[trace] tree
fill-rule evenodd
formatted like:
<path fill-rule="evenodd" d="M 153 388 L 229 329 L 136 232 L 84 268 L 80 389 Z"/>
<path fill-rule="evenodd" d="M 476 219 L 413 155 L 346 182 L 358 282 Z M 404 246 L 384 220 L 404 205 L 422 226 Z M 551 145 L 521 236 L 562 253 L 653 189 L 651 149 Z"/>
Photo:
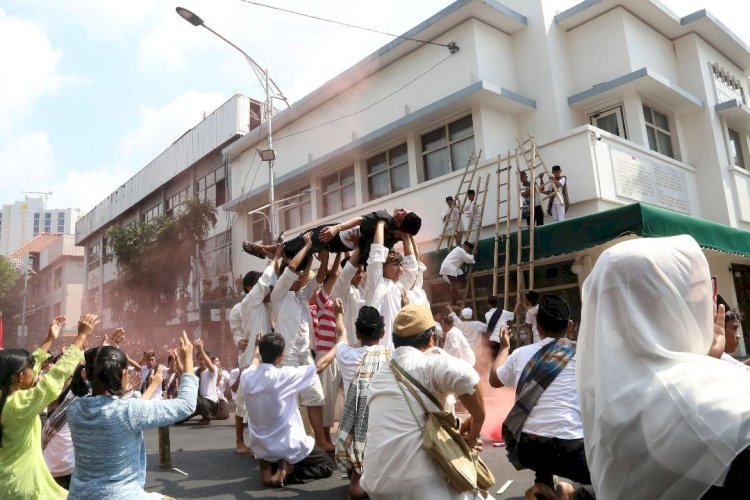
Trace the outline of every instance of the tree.
<path fill-rule="evenodd" d="M 16 329 L 20 321 L 21 306 L 23 287 L 22 275 L 18 268 L 19 266 L 11 261 L 8 257 L 0 255 L 0 309 L 3 313 L 4 337 L 4 348 L 15 347 L 18 338 L 15 334 Z"/>
<path fill-rule="evenodd" d="M 205 267 L 202 257 L 208 231 L 217 223 L 217 211 L 211 202 L 195 198 L 185 201 L 179 214 L 175 216 L 162 215 L 147 222 L 134 223 L 123 226 L 111 228 L 106 232 L 111 252 L 107 259 L 116 258 L 118 277 L 111 290 L 113 320 L 143 329 L 155 326 L 164 326 L 177 315 L 177 304 L 190 299 L 189 278 L 198 258 L 200 267 Z"/>
<path fill-rule="evenodd" d="M 4 302 L 8 293 L 15 285 L 21 275 L 9 258 L 0 254 L 0 305 Z"/>

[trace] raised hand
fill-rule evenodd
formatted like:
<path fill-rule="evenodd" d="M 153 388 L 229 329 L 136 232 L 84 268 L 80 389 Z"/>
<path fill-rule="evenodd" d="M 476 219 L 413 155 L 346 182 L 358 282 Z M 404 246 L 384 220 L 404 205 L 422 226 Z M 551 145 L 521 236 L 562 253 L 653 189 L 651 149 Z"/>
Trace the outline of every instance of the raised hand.
<path fill-rule="evenodd" d="M 204 348 L 204 343 L 202 339 L 196 339 L 193 341 L 193 345 L 199 352 L 203 350 Z"/>
<path fill-rule="evenodd" d="M 66 319 L 64 316 L 58 316 L 54 318 L 49 326 L 48 337 L 52 339 L 57 339 L 63 326 L 64 326 Z"/>
<path fill-rule="evenodd" d="M 149 385 L 154 383 L 161 384 L 163 380 L 163 365 L 159 365 L 152 370 L 149 376 Z"/>
<path fill-rule="evenodd" d="M 193 345 L 190 341 L 185 331 L 183 329 L 182 335 L 179 340 L 180 346 L 180 359 L 185 373 L 193 373 Z"/>
<path fill-rule="evenodd" d="M 309 232 L 304 233 L 303 237 L 303 241 L 304 241 L 306 245 L 311 246 L 312 244 L 312 231 L 307 231 Z"/>
<path fill-rule="evenodd" d="M 333 305 L 333 309 L 334 315 L 344 314 L 344 307 L 342 302 L 340 298 L 336 298 Z"/>
<path fill-rule="evenodd" d="M 509 328 L 507 323 L 501 325 L 500 330 L 500 344 L 501 348 L 510 348 L 509 332 Z"/>
<path fill-rule="evenodd" d="M 78 323 L 78 335 L 83 336 L 88 336 L 99 323 L 98 315 L 90 313 L 87 313 L 81 317 Z"/>
<path fill-rule="evenodd" d="M 139 389 L 141 385 L 142 379 L 140 373 L 136 371 L 132 373 L 129 377 L 128 384 L 125 390 L 125 394 Z"/>
<path fill-rule="evenodd" d="M 238 349 L 240 352 L 244 352 L 247 348 L 249 344 L 249 341 L 246 337 L 245 339 L 241 339 L 238 343 Z"/>

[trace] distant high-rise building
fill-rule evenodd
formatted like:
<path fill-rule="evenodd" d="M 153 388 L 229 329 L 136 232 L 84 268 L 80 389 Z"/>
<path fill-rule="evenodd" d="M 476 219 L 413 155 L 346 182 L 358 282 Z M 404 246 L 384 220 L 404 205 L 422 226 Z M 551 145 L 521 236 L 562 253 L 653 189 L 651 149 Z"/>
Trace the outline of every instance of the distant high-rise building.
<path fill-rule="evenodd" d="M 26 196 L 23 201 L 17 201 L 12 204 L 4 204 L 0 215 L 0 254 L 7 255 L 39 234 L 47 233 L 75 234 L 75 222 L 85 214 L 81 209 L 72 208 L 60 209 L 46 209 L 43 198 Z"/>

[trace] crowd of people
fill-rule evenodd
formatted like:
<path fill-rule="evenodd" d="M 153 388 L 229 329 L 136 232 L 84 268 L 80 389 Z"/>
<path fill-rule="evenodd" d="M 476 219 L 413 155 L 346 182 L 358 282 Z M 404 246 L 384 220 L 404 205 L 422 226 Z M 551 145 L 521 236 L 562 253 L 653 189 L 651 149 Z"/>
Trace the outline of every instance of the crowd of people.
<path fill-rule="evenodd" d="M 582 318 L 578 341 L 571 340 L 571 309 L 559 295 L 528 293 L 523 308 L 508 312 L 491 296 L 484 322 L 476 319 L 471 308 L 431 307 L 422 286 L 426 269 L 415 243 L 422 219 L 400 208 L 392 213 L 378 211 L 338 224 L 322 225 L 289 241 L 270 245 L 242 244 L 245 251 L 267 261 L 263 272 L 248 272 L 243 279 L 244 297 L 230 311 L 229 324 L 237 350 L 237 367 L 228 374 L 198 340 L 183 335 L 160 366 L 155 352 L 146 349 L 137 362 L 119 348 L 127 335 L 118 328 L 98 347 L 85 349 L 86 340 L 99 321 L 95 314 L 84 315 L 78 324 L 78 335 L 56 362 L 40 371 L 66 319 L 55 318 L 38 350 L 9 349 L 0 352 L 0 498 L 59 498 L 66 494 L 71 498 L 161 498 L 145 491 L 146 461 L 142 430 L 199 419 L 200 426 L 229 416 L 227 394 L 235 400 L 235 451 L 255 455 L 263 485 L 276 487 L 328 477 L 337 469 L 349 477 L 348 499 L 491 499 L 491 493 L 478 487 L 459 490 L 422 446 L 426 412 L 450 411 L 462 416 L 461 436 L 468 447 L 481 452 L 485 385 L 514 388 L 515 402 L 501 428 L 510 464 L 536 473 L 526 498 L 734 498 L 742 494 L 749 478 L 750 428 L 742 418 L 750 382 L 747 366 L 727 354 L 735 351 L 740 315 L 713 295 L 705 256 L 690 236 L 626 241 L 604 252 L 584 284 Z M 528 334 L 511 349 L 511 323 L 518 316 Z M 454 259 L 467 263 L 471 248 L 458 246 Z M 439 273 L 454 278 L 454 270 L 444 262 Z M 50 407 L 43 429 L 39 413 Z"/>

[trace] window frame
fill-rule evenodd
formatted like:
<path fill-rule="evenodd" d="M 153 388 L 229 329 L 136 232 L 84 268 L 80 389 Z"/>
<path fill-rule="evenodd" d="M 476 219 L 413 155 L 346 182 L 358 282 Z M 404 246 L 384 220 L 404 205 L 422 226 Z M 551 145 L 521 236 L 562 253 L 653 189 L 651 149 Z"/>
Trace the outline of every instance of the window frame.
<path fill-rule="evenodd" d="M 422 169 L 422 176 L 425 182 L 435 179 L 459 170 L 466 167 L 466 165 L 453 165 L 453 147 L 457 144 L 465 141 L 471 139 L 474 145 L 474 155 L 476 151 L 475 131 L 473 121 L 473 115 L 470 113 L 461 117 L 446 122 L 442 125 L 419 135 L 419 141 Z M 432 177 L 428 176 L 426 156 L 443 149 L 447 150 L 448 171 L 442 174 Z M 471 122 L 471 134 L 467 136 L 462 136 L 456 139 L 451 139 L 450 126 L 466 119 L 469 118 Z M 424 137 L 440 130 L 444 131 L 443 138 L 445 143 L 429 149 L 425 149 L 424 142 Z"/>
<path fill-rule="evenodd" d="M 365 187 L 367 194 L 367 200 L 370 201 L 391 195 L 397 192 L 402 191 L 411 187 L 411 179 L 409 179 L 407 185 L 399 189 L 394 190 L 392 170 L 405 166 L 409 175 L 410 166 L 408 155 L 409 150 L 408 143 L 404 141 L 392 147 L 380 151 L 367 157 L 364 162 L 365 178 Z M 388 177 L 388 184 L 389 192 L 384 194 L 375 196 L 372 192 L 370 180 L 374 177 L 382 174 L 385 172 Z M 370 161 L 385 153 L 385 170 L 381 170 L 374 172 L 370 172 Z M 391 159 L 391 152 L 402 147 L 405 148 L 404 161 L 397 164 L 392 164 Z"/>
<path fill-rule="evenodd" d="M 747 169 L 747 164 L 745 161 L 745 153 L 743 149 L 744 143 L 743 138 L 745 136 L 738 131 L 730 127 L 727 127 L 727 145 L 730 158 L 730 164 L 738 168 L 745 170 Z M 732 138 L 732 134 L 736 135 L 736 140 Z M 731 145 L 736 142 L 736 149 Z M 738 164 L 736 160 L 737 156 L 740 159 Z"/>
<path fill-rule="evenodd" d="M 279 229 L 282 231 L 289 231 L 309 224 L 313 221 L 312 214 L 312 191 L 309 184 L 285 193 L 280 200 L 299 195 L 306 191 L 305 194 L 288 202 L 284 205 L 277 208 L 277 217 L 279 220 Z M 308 207 L 308 215 L 307 220 L 303 220 L 303 205 Z M 297 218 L 296 222 L 289 219 L 296 213 Z M 306 198 L 306 201 L 302 201 Z"/>
<path fill-rule="evenodd" d="M 222 165 L 196 180 L 195 185 L 195 189 L 196 197 L 202 200 L 210 199 L 217 208 L 226 203 L 229 197 L 229 189 L 227 178 L 227 165 Z M 211 188 L 214 188 L 213 200 L 208 194 Z"/>
<path fill-rule="evenodd" d="M 622 103 L 595 111 L 589 114 L 589 123 L 593 126 L 610 133 L 613 133 L 597 125 L 598 120 L 613 114 L 616 116 L 617 124 L 621 131 L 619 134 L 613 134 L 624 139 L 628 139 L 627 128 L 625 118 L 624 107 Z"/>
<path fill-rule="evenodd" d="M 321 204 L 323 216 L 329 216 L 355 207 L 357 203 L 356 200 L 356 177 L 354 169 L 354 163 L 331 173 L 321 178 Z M 334 193 L 338 193 L 338 199 L 339 201 L 337 210 L 329 210 L 326 198 Z M 346 188 L 351 188 L 353 200 L 352 206 L 344 206 L 344 197 L 342 193 Z M 336 187 L 326 191 L 326 181 L 335 176 L 337 181 Z M 351 182 L 346 184 L 342 184 L 342 173 L 351 171 Z"/>
<path fill-rule="evenodd" d="M 646 145 L 650 150 L 676 160 L 678 159 L 677 149 L 674 139 L 674 133 L 670 130 L 674 128 L 673 118 L 670 113 L 664 111 L 658 107 L 646 102 L 642 102 L 642 107 L 646 136 Z M 669 138 L 669 142 L 671 151 L 671 155 L 659 150 L 659 134 L 665 135 Z M 655 113 L 658 113 L 666 118 L 668 130 L 656 125 Z M 655 150 L 651 145 L 648 133 L 649 128 L 653 129 L 654 135 L 654 140 Z M 646 112 L 647 108 L 651 115 L 651 122 L 647 119 Z"/>

